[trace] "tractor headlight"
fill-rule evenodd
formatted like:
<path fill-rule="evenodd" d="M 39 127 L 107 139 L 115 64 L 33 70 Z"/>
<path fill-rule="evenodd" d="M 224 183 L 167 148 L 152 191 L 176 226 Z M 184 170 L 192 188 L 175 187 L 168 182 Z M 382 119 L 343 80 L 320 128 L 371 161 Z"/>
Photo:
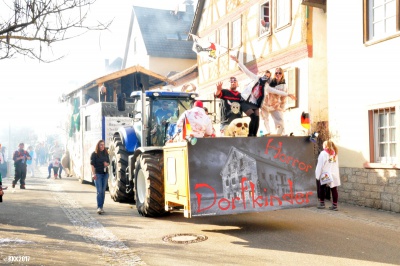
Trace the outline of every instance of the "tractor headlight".
<path fill-rule="evenodd" d="M 186 139 L 186 141 L 192 145 L 195 145 L 197 142 L 197 138 L 193 136 L 187 136 Z"/>

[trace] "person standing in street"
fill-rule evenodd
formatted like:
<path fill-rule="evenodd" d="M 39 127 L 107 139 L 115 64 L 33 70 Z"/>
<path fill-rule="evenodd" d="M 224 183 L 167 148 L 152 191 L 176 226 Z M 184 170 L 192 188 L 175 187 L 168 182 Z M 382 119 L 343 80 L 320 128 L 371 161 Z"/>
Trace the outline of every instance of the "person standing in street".
<path fill-rule="evenodd" d="M 51 159 L 48 166 L 48 175 L 47 179 L 49 179 L 51 176 L 51 170 L 52 170 L 54 166 L 53 164 L 57 164 L 59 168 L 58 167 L 58 171 L 59 173 L 54 172 L 55 177 L 57 177 L 58 176 L 61 180 L 61 176 L 63 168 L 61 164 L 61 158 L 63 154 L 63 150 L 61 146 L 59 145 L 57 141 L 55 141 L 53 146 L 50 148 L 49 153 Z"/>
<path fill-rule="evenodd" d="M 97 213 L 100 214 L 104 213 L 103 207 L 105 199 L 105 193 L 107 186 L 109 174 L 108 173 L 108 167 L 110 163 L 109 158 L 108 152 L 105 148 L 105 144 L 104 140 L 99 140 L 96 146 L 95 150 L 91 155 L 90 162 L 92 170 L 92 176 L 96 187 L 97 195 Z"/>
<path fill-rule="evenodd" d="M 4 201 L 2 199 L 2 198 L 4 194 L 2 183 L 2 177 L 0 172 L 0 202 Z M 5 187 L 4 189 L 6 189 Z"/>
<path fill-rule="evenodd" d="M 15 188 L 15 186 L 20 180 L 20 189 L 25 189 L 25 181 L 27 170 L 27 163 L 26 165 L 27 160 L 31 160 L 32 159 L 28 152 L 24 149 L 24 143 L 20 143 L 19 145 L 19 149 L 14 152 L 13 157 L 15 169 L 15 176 L 13 181 L 12 182 L 12 188 Z"/>
<path fill-rule="evenodd" d="M 5 157 L 3 152 L 2 151 L 2 145 L 0 142 L 0 167 L 2 167 L 5 162 Z M 3 176 L 3 171 L 0 171 L 0 177 Z"/>
<path fill-rule="evenodd" d="M 37 164 L 38 166 L 42 166 L 46 164 L 46 153 L 45 146 L 44 142 L 42 142 L 38 144 L 37 151 Z"/>
<path fill-rule="evenodd" d="M 2 198 L 4 194 L 2 185 L 1 176 L 0 179 L 0 202 L 3 202 Z"/>
<path fill-rule="evenodd" d="M 7 156 L 6 147 L 5 147 L 0 144 L 0 154 L 1 158 L 0 165 L 0 173 L 2 176 L 2 178 L 6 178 L 8 173 L 7 168 L 7 164 L 8 160 Z"/>
<path fill-rule="evenodd" d="M 2 182 L 2 174 L 0 171 L 0 202 L 2 202 L 2 197 L 4 193 L 3 191 Z M 2 164 L 4 162 L 4 158 L 2 153 L 0 151 L 0 164 Z M 1 151 L 2 146 L 0 143 L 0 149 Z"/>
<path fill-rule="evenodd" d="M 36 153 L 32 146 L 29 146 L 28 148 L 28 152 L 31 158 L 32 159 L 27 160 L 27 173 L 31 175 L 31 177 L 34 177 L 34 170 L 36 166 Z"/>
<path fill-rule="evenodd" d="M 328 208 L 334 211 L 338 211 L 338 192 L 337 187 L 341 185 L 339 168 L 338 155 L 338 150 L 335 144 L 330 140 L 323 142 L 323 149 L 318 157 L 318 161 L 315 172 L 317 181 L 317 188 L 319 192 L 319 203 L 317 207 L 319 209 L 325 209 L 325 198 L 326 186 L 328 185 L 331 187 L 332 195 L 332 206 Z M 320 177 L 323 172 L 329 172 L 332 176 L 333 180 L 330 184 L 321 185 L 320 181 Z"/>

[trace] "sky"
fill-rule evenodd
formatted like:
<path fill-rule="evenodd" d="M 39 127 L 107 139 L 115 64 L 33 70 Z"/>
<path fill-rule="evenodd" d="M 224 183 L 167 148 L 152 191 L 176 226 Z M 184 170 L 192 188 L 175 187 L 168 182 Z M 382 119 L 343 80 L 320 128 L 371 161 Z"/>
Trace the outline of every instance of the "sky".
<path fill-rule="evenodd" d="M 54 130 L 63 118 L 58 100 L 63 93 L 71 91 L 95 79 L 104 75 L 105 59 L 109 59 L 110 63 L 117 57 L 123 58 L 130 20 L 132 5 L 174 10 L 178 4 L 183 9 L 183 0 L 119 0 L 115 1 L 103 0 L 97 0 L 95 4 L 91 9 L 90 18 L 105 21 L 114 21 L 108 30 L 99 32 L 90 32 L 77 38 L 53 46 L 52 51 L 55 56 L 63 55 L 64 59 L 51 63 L 40 63 L 34 60 L 23 57 L 0 60 L 0 73 L 1 79 L 0 88 L 1 110 L 9 110 L 6 116 L 2 115 L 2 125 L 24 124 L 36 130 L 46 132 Z"/>

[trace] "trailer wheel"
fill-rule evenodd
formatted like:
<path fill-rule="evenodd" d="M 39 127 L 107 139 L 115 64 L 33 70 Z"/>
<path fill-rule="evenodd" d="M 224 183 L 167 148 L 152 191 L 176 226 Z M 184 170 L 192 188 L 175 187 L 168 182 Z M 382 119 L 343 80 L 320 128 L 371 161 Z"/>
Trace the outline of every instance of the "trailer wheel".
<path fill-rule="evenodd" d="M 165 214 L 165 210 L 164 206 L 165 202 L 164 190 L 163 167 L 163 153 L 145 154 L 138 156 L 135 165 L 135 197 L 137 210 L 142 216 L 151 217 L 158 217 Z"/>
<path fill-rule="evenodd" d="M 114 136 L 113 140 L 110 144 L 109 151 L 110 164 L 109 169 L 109 178 L 108 182 L 109 192 L 112 199 L 117 202 L 134 202 L 134 196 L 133 189 L 127 194 L 126 187 L 128 180 L 127 172 L 128 168 L 128 153 L 125 148 L 119 136 Z"/>

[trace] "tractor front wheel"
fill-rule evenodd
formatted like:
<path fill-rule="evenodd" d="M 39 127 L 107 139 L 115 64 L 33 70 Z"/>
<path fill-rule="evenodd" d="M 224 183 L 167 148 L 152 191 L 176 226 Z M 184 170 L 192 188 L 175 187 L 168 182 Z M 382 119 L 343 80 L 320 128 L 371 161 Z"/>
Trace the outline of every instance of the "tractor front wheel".
<path fill-rule="evenodd" d="M 129 182 L 128 170 L 128 157 L 129 155 L 124 146 L 119 136 L 114 136 L 113 141 L 110 145 L 109 150 L 110 165 L 109 168 L 109 178 L 108 182 L 109 192 L 112 199 L 117 202 L 134 202 L 134 197 L 133 190 L 127 191 L 127 182 Z"/>
<path fill-rule="evenodd" d="M 165 202 L 164 190 L 163 167 L 163 153 L 143 153 L 136 159 L 134 174 L 135 172 L 135 197 L 137 210 L 142 216 L 151 217 L 158 217 L 165 214 L 165 210 L 164 206 Z"/>

